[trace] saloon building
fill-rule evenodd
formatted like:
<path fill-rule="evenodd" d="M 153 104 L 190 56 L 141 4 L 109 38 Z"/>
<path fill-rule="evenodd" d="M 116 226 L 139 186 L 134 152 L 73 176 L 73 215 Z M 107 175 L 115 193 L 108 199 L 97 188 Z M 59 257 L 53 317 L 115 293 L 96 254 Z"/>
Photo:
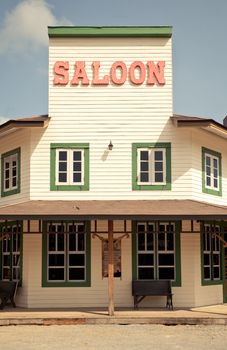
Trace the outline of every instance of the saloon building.
<path fill-rule="evenodd" d="M 172 280 L 174 307 L 190 307 L 227 302 L 227 245 L 227 128 L 214 120 L 173 114 L 172 97 L 172 27 L 49 27 L 49 100 L 48 115 L 10 120 L 0 126 L 1 182 L 0 215 L 0 280 L 18 280 L 16 301 L 18 306 L 29 308 L 58 307 L 109 307 L 109 313 L 113 314 L 114 307 L 133 307 L 132 280 Z M 164 306 L 163 297 L 147 297 L 141 303 L 141 307 Z"/>

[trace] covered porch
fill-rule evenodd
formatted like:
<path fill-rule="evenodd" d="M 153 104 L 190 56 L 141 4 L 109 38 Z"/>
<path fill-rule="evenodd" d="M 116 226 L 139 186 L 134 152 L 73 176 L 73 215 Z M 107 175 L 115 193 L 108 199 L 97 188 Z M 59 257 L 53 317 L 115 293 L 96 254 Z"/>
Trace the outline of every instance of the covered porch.
<path fill-rule="evenodd" d="M 24 296 L 29 306 L 30 300 L 38 298 L 42 299 L 42 289 L 50 290 L 44 296 L 50 300 L 55 297 L 56 290 L 49 284 L 44 286 L 41 281 L 47 270 L 46 266 L 41 266 L 35 276 L 36 282 L 32 274 L 32 265 L 41 264 L 40 259 L 32 261 L 37 254 L 36 247 L 41 246 L 41 239 L 47 232 L 44 228 L 44 223 L 49 222 L 51 226 L 54 222 L 58 222 L 60 227 L 66 220 L 74 223 L 82 221 L 89 222 L 89 233 L 91 241 L 108 242 L 106 254 L 107 260 L 106 280 L 102 277 L 102 283 L 96 287 L 95 293 L 87 293 L 87 298 L 94 298 L 100 294 L 107 302 L 109 317 L 114 315 L 116 292 L 120 285 L 122 290 L 127 289 L 127 296 L 122 294 L 123 299 L 128 298 L 127 304 L 132 303 L 131 284 L 133 278 L 133 269 L 138 268 L 130 261 L 126 261 L 128 258 L 133 259 L 130 253 L 125 260 L 122 270 L 124 278 L 117 276 L 114 267 L 114 242 L 129 239 L 128 250 L 133 243 L 133 236 L 135 232 L 133 228 L 133 223 L 138 222 L 142 223 L 150 222 L 155 223 L 153 233 L 159 234 L 159 224 L 164 222 L 170 227 L 171 223 L 178 222 L 180 235 L 190 235 L 190 242 L 197 241 L 197 251 L 199 243 L 201 228 L 204 222 L 210 222 L 213 237 L 220 241 L 221 247 L 225 246 L 224 231 L 217 233 L 215 227 L 224 223 L 227 217 L 227 208 L 191 200 L 170 200 L 150 201 L 146 200 L 132 201 L 94 201 L 30 201 L 0 208 L 0 215 L 3 225 L 7 226 L 9 222 L 15 222 L 14 234 L 19 232 L 18 227 L 23 222 L 22 236 L 29 239 L 24 243 L 23 258 L 22 285 L 21 290 L 24 290 Z M 197 282 L 201 284 L 197 275 L 198 282 L 188 280 L 194 271 L 198 270 L 200 266 L 195 266 L 190 272 L 186 271 L 190 257 L 185 256 L 187 252 L 183 250 L 187 243 L 188 236 L 184 239 L 184 247 L 180 247 L 181 255 L 184 255 L 184 269 L 187 274 L 187 278 L 183 277 L 183 282 L 179 286 L 183 284 L 184 292 L 179 298 L 187 298 L 190 294 L 190 288 L 194 290 Z M 103 275 L 103 268 L 98 267 L 96 257 L 103 253 L 97 244 L 97 250 L 92 252 L 93 258 L 90 274 L 94 274 L 96 270 Z M 225 289 L 225 266 L 222 266 L 222 275 L 218 287 L 215 282 L 209 289 L 215 295 L 217 287 L 219 294 Z M 69 297 L 59 283 L 57 287 L 62 295 L 62 299 Z M 82 288 L 89 287 L 91 291 L 95 283 L 92 277 L 90 285 L 81 285 Z M 179 291 L 174 290 L 174 298 L 178 298 Z M 201 301 L 203 292 L 200 287 L 199 297 Z M 70 229 L 65 229 L 64 234 L 71 234 Z M 181 261 L 176 261 L 174 265 L 181 265 Z M 56 295 L 56 307 L 60 302 Z M 5 232 L 2 231 L 1 236 L 4 240 Z M 79 299 L 79 292 L 74 294 Z M 190 248 L 192 256 L 193 245 Z M 102 294 L 106 292 L 107 299 Z M 102 286 L 105 286 L 105 290 L 101 290 Z M 118 300 L 122 298 L 119 293 Z M 209 303 L 205 299 L 204 304 Z M 199 261 L 193 262 L 198 265 Z M 122 258 L 125 252 L 122 251 Z M 12 232 L 7 232 L 9 236 Z M 43 254 L 42 250 L 39 255 Z M 190 282 L 192 285 L 189 289 Z M 36 284 L 39 288 L 35 288 Z"/>

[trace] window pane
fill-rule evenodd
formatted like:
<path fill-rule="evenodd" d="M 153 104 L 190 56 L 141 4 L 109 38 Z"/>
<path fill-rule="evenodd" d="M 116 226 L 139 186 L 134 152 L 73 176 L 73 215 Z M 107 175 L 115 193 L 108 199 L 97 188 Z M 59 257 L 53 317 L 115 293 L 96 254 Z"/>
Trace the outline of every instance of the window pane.
<path fill-rule="evenodd" d="M 210 159 L 210 157 L 208 156 L 206 156 L 206 164 L 209 165 L 211 164 Z"/>
<path fill-rule="evenodd" d="M 211 178 L 210 177 L 206 177 L 206 184 L 207 186 L 211 186 Z"/>
<path fill-rule="evenodd" d="M 158 250 L 165 250 L 165 233 L 163 232 L 164 233 L 159 233 L 158 236 Z"/>
<path fill-rule="evenodd" d="M 167 250 L 174 250 L 174 234 L 172 233 L 167 233 Z"/>
<path fill-rule="evenodd" d="M 148 167 L 148 162 L 141 162 L 140 165 L 140 170 L 143 171 L 148 171 L 149 165 Z"/>
<path fill-rule="evenodd" d="M 141 233 L 138 233 L 138 250 L 145 250 L 145 234 Z"/>
<path fill-rule="evenodd" d="M 213 161 L 213 167 L 216 168 L 218 167 L 218 162 L 216 158 L 214 158 Z"/>
<path fill-rule="evenodd" d="M 73 171 L 79 171 L 77 172 L 81 171 L 81 162 L 74 162 L 73 167 Z"/>
<path fill-rule="evenodd" d="M 218 188 L 218 180 L 216 179 L 215 178 L 213 182 L 214 184 L 214 188 Z"/>
<path fill-rule="evenodd" d="M 165 279 L 169 279 L 174 280 L 175 278 L 174 268 L 172 267 L 170 268 L 159 268 L 159 278 L 160 280 Z"/>
<path fill-rule="evenodd" d="M 147 173 L 141 173 L 140 176 L 140 181 L 143 182 L 149 182 L 149 174 Z"/>
<path fill-rule="evenodd" d="M 85 234 L 83 233 L 79 234 L 78 235 L 78 251 L 84 251 L 85 249 Z"/>
<path fill-rule="evenodd" d="M 163 182 L 163 173 L 155 173 L 155 182 Z"/>
<path fill-rule="evenodd" d="M 64 183 L 67 182 L 67 174 L 65 173 L 59 173 L 58 180 L 60 183 Z"/>
<path fill-rule="evenodd" d="M 64 266 L 64 254 L 49 254 L 49 266 Z"/>
<path fill-rule="evenodd" d="M 161 162 L 155 162 L 155 171 L 159 171 L 162 172 L 163 170 L 163 163 Z"/>
<path fill-rule="evenodd" d="M 149 156 L 148 151 L 140 151 L 140 159 L 143 160 L 148 160 L 149 158 Z"/>
<path fill-rule="evenodd" d="M 69 234 L 69 251 L 76 251 L 76 235 L 74 234 Z"/>
<path fill-rule="evenodd" d="M 214 279 L 220 279 L 220 268 L 218 267 L 214 267 L 213 271 L 214 275 Z"/>
<path fill-rule="evenodd" d="M 59 160 L 62 161 L 67 161 L 67 151 L 59 151 Z"/>
<path fill-rule="evenodd" d="M 206 172 L 207 176 L 210 176 L 211 174 L 211 168 L 207 166 L 206 168 Z"/>
<path fill-rule="evenodd" d="M 85 269 L 83 268 L 69 268 L 69 280 L 85 280 Z"/>
<path fill-rule="evenodd" d="M 73 182 L 76 183 L 80 183 L 81 181 L 81 174 L 79 173 L 74 173 L 73 176 Z"/>
<path fill-rule="evenodd" d="M 148 265 L 149 266 L 153 266 L 154 264 L 154 258 L 153 254 L 138 254 L 138 265 L 140 266 L 144 266 Z"/>
<path fill-rule="evenodd" d="M 154 250 L 154 235 L 152 233 L 148 233 L 147 236 L 147 250 Z"/>
<path fill-rule="evenodd" d="M 56 238 L 55 234 L 49 234 L 48 237 L 49 237 L 49 241 L 48 250 L 51 251 L 55 251 L 56 247 Z"/>
<path fill-rule="evenodd" d="M 204 265 L 208 265 L 209 267 L 210 263 L 210 254 L 204 254 Z"/>
<path fill-rule="evenodd" d="M 208 267 L 204 267 L 204 279 L 211 279 L 210 272 L 210 268 Z"/>
<path fill-rule="evenodd" d="M 82 159 L 81 156 L 81 151 L 74 151 L 73 154 L 73 160 L 76 161 L 80 161 Z"/>
<path fill-rule="evenodd" d="M 158 264 L 161 266 L 174 266 L 174 254 L 159 254 L 159 259 Z"/>
<path fill-rule="evenodd" d="M 148 268 L 139 268 L 138 271 L 138 279 L 154 279 L 154 269 L 150 267 Z"/>
<path fill-rule="evenodd" d="M 12 186 L 15 187 L 16 187 L 17 183 L 17 179 L 14 177 L 12 180 Z"/>
<path fill-rule="evenodd" d="M 84 266 L 85 264 L 85 255 L 83 254 L 70 254 L 69 257 L 69 266 Z"/>
<path fill-rule="evenodd" d="M 67 162 L 59 162 L 59 171 L 67 171 Z"/>
<path fill-rule="evenodd" d="M 64 268 L 49 268 L 48 271 L 48 280 L 52 281 L 57 280 L 64 281 Z"/>
<path fill-rule="evenodd" d="M 145 225 L 143 224 L 139 224 L 138 223 L 137 228 L 138 233 L 142 233 L 145 232 Z"/>
<path fill-rule="evenodd" d="M 155 161 L 158 160 L 163 160 L 163 152 L 161 151 L 155 151 Z"/>
<path fill-rule="evenodd" d="M 58 240 L 57 249 L 59 251 L 64 251 L 64 234 L 58 234 L 57 236 Z"/>

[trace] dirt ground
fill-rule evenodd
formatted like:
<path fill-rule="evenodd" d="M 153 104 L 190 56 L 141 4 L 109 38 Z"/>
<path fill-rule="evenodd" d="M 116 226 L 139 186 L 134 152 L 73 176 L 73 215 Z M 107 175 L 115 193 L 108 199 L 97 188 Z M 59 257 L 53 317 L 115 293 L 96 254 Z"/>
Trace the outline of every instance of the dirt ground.
<path fill-rule="evenodd" d="M 0 350 L 48 350 L 52 349 L 57 350 L 77 349 L 82 350 L 137 350 L 141 349 L 146 350 L 182 349 L 187 350 L 206 350 L 210 349 L 223 350 L 227 348 L 227 326 L 173 326 L 151 325 L 79 325 L 73 326 L 4 326 L 0 327 Z"/>

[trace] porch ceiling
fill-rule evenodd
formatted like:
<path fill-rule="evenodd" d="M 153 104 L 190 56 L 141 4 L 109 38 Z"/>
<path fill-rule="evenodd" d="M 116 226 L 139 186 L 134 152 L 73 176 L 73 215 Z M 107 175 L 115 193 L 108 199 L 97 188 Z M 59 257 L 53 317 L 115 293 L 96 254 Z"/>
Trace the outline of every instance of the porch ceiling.
<path fill-rule="evenodd" d="M 0 208 L 0 220 L 16 220 L 25 219 L 30 220 L 35 219 L 56 220 L 71 219 L 75 220 L 108 219 L 120 219 L 139 220 L 143 219 L 158 220 L 180 220 L 184 219 L 207 220 L 227 220 L 227 206 L 214 205 L 208 203 L 191 200 L 89 200 L 80 200 L 76 201 L 66 200 L 41 200 L 31 201 L 5 206 Z"/>

